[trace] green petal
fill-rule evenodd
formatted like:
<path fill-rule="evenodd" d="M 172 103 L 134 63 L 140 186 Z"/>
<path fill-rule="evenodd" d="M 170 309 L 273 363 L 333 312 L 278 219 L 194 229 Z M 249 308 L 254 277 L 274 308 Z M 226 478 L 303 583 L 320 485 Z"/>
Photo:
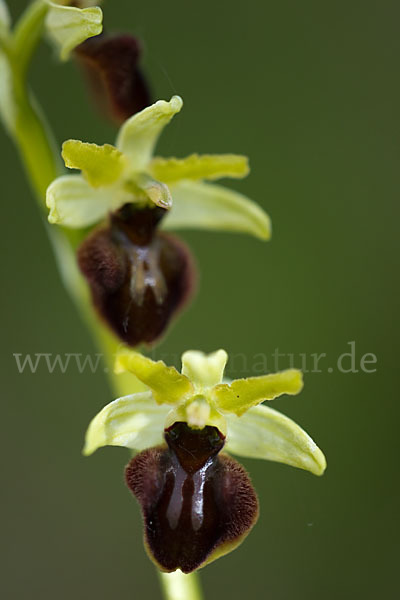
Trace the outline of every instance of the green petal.
<path fill-rule="evenodd" d="M 91 422 L 87 431 L 83 453 L 89 455 L 102 446 L 121 446 L 140 451 L 148 447 L 159 445 L 163 442 L 163 433 L 166 416 L 170 409 L 165 406 L 156 405 L 150 391 L 122 397 L 112 402 L 103 408 Z"/>
<path fill-rule="evenodd" d="M 100 146 L 92 143 L 85 143 L 78 140 L 67 140 L 62 147 L 62 154 L 66 167 L 73 169 L 80 169 L 82 173 L 92 187 L 98 187 L 111 185 L 121 177 L 126 165 L 126 160 L 122 153 L 113 146 L 108 144 Z"/>
<path fill-rule="evenodd" d="M 46 17 L 46 25 L 49 35 L 60 49 L 60 58 L 65 61 L 73 49 L 88 38 L 98 35 L 102 32 L 102 20 L 103 16 L 102 11 L 99 7 L 86 8 L 82 9 L 68 6 L 63 6 L 47 0 L 49 6 L 49 10 Z"/>
<path fill-rule="evenodd" d="M 173 205 L 165 220 L 165 229 L 177 229 L 181 228 L 229 231 L 247 233 L 255 236 L 263 240 L 269 239 L 271 234 L 270 220 L 267 214 L 256 204 L 243 195 L 222 186 L 200 182 L 183 181 L 171 186 Z"/>
<path fill-rule="evenodd" d="M 292 466 L 307 470 L 316 475 L 322 475 L 326 467 L 326 461 L 322 452 L 307 433 L 293 421 L 277 411 L 265 406 L 258 406 L 250 409 L 245 415 L 238 417 L 231 415 L 226 415 L 228 430 L 228 434 L 225 448 L 229 452 L 244 457 L 263 459 L 284 463 Z"/>
<path fill-rule="evenodd" d="M 219 155 L 203 155 L 193 154 L 183 159 L 171 158 L 167 159 L 155 157 L 150 164 L 150 171 L 155 178 L 168 183 L 184 179 L 199 180 L 203 179 L 212 180 L 225 177 L 243 178 L 249 173 L 248 161 L 247 157 L 233 154 Z"/>
<path fill-rule="evenodd" d="M 50 211 L 48 219 L 51 224 L 58 224 L 73 228 L 83 228 L 94 224 L 106 216 L 110 210 L 114 210 L 129 200 L 129 195 L 124 196 L 122 192 L 118 195 L 113 195 L 107 190 L 100 190 L 92 188 L 84 178 L 80 175 L 68 175 L 57 178 L 48 188 L 46 195 L 46 203 Z"/>
<path fill-rule="evenodd" d="M 193 386 L 187 377 L 181 374 L 173 367 L 167 367 L 163 361 L 154 361 L 134 351 L 124 351 L 117 355 L 115 366 L 115 372 L 120 373 L 128 371 L 134 374 L 138 379 L 152 390 L 154 398 L 158 403 L 164 403 L 176 405 L 193 393 Z"/>
<path fill-rule="evenodd" d="M 124 123 L 120 130 L 117 140 L 117 148 L 130 158 L 133 168 L 137 171 L 144 170 L 152 157 L 155 146 L 160 135 L 165 126 L 171 121 L 172 117 L 181 110 L 183 103 L 182 99 L 178 96 L 173 96 L 170 102 L 160 100 L 151 106 L 134 115 Z"/>
<path fill-rule="evenodd" d="M 200 388 L 214 386 L 222 381 L 224 370 L 228 357 L 227 353 L 223 350 L 219 350 L 208 355 L 198 351 L 188 351 L 183 354 L 182 359 L 182 373 L 186 376 L 196 385 Z"/>
<path fill-rule="evenodd" d="M 165 209 L 170 209 L 172 203 L 172 199 L 170 191 L 167 185 L 156 180 L 144 173 L 141 173 L 134 181 L 150 200 L 152 203 Z"/>
<path fill-rule="evenodd" d="M 240 416 L 251 407 L 261 403 L 265 400 L 271 400 L 283 394 L 287 394 L 294 395 L 299 393 L 303 386 L 302 375 L 301 371 L 294 369 L 290 369 L 278 373 L 244 379 L 237 379 L 229 384 L 221 384 L 214 387 L 212 391 L 212 396 L 218 407 L 221 411 L 232 412 Z"/>

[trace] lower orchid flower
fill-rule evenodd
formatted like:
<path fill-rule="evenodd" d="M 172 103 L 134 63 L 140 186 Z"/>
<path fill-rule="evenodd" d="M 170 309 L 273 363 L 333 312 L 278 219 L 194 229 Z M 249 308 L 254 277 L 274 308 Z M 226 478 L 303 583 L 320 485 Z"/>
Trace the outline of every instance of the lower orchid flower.
<path fill-rule="evenodd" d="M 160 361 L 155 362 L 134 351 L 123 351 L 116 359 L 116 373 L 130 371 L 150 390 L 117 399 L 106 406 L 92 421 L 87 431 L 84 454 L 89 455 L 102 446 L 123 446 L 139 452 L 126 467 L 126 483 L 139 502 L 143 514 L 145 547 L 150 557 L 162 571 L 171 572 L 178 569 L 187 574 L 236 548 L 248 534 L 258 518 L 258 499 L 249 477 L 244 468 L 226 452 L 245 457 L 265 459 L 285 463 L 321 476 L 326 466 L 325 457 L 307 433 L 289 418 L 261 404 L 265 400 L 271 400 L 283 394 L 297 395 L 302 389 L 302 373 L 296 369 L 224 383 L 223 374 L 227 359 L 226 351 L 220 350 L 208 355 L 195 351 L 187 351 L 182 358 L 182 373 Z"/>

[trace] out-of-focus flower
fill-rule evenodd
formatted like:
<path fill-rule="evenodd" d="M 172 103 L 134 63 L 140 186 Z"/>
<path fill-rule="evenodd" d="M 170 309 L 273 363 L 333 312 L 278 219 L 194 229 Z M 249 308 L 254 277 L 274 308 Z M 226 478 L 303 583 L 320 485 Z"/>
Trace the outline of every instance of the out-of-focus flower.
<path fill-rule="evenodd" d="M 75 49 L 75 57 L 84 70 L 94 101 L 105 115 L 120 125 L 135 113 L 139 112 L 151 104 L 149 88 L 140 68 L 139 64 L 141 49 L 139 41 L 130 34 L 121 34 L 107 35 L 103 34 L 89 39 Z"/>
<path fill-rule="evenodd" d="M 88 455 L 104 445 L 123 446 L 140 452 L 126 467 L 126 482 L 140 503 L 145 524 L 145 545 L 151 559 L 164 571 L 181 570 L 188 573 L 234 549 L 241 543 L 256 521 L 258 513 L 257 497 L 247 473 L 235 460 L 220 452 L 223 448 L 240 456 L 278 461 L 321 475 L 326 467 L 324 455 L 305 431 L 287 417 L 261 404 L 283 394 L 298 394 L 302 388 L 302 373 L 293 369 L 274 374 L 235 380 L 230 383 L 223 383 L 223 374 L 227 358 L 226 351 L 221 350 L 209 355 L 194 351 L 186 352 L 182 358 L 182 373 L 160 361 L 155 362 L 135 352 L 123 352 L 117 357 L 116 372 L 131 371 L 150 391 L 120 398 L 105 407 L 92 421 L 87 432 L 84 453 Z"/>
<path fill-rule="evenodd" d="M 78 2 L 58 1 L 45 0 L 48 6 L 45 22 L 48 35 L 58 49 L 62 60 L 67 60 L 72 50 L 90 37 L 99 35 L 102 31 L 102 26 L 103 14 L 101 8 L 92 5 L 100 2 L 95 3 L 90 0 L 82 0 Z"/>

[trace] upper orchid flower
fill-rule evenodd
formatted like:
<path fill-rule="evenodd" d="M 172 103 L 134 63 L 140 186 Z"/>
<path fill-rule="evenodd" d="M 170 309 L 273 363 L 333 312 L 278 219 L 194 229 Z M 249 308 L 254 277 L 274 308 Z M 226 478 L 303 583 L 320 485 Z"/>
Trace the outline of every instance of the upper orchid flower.
<path fill-rule="evenodd" d="M 61 60 L 67 60 L 72 50 L 77 46 L 91 37 L 98 35 L 102 32 L 102 27 L 103 14 L 101 8 L 93 5 L 101 3 L 88 0 L 82 0 L 74 2 L 71 0 L 43 0 L 43 4 L 48 7 L 45 22 L 47 32 L 50 38 L 58 49 Z"/>
<path fill-rule="evenodd" d="M 246 157 L 235 155 L 193 155 L 182 159 L 153 157 L 154 148 L 162 131 L 176 113 L 181 110 L 183 103 L 179 96 L 174 96 L 169 102 L 159 101 L 127 120 L 120 129 L 115 146 L 107 144 L 100 146 L 75 140 L 64 142 L 62 154 L 67 168 L 81 169 L 81 175 L 60 176 L 49 187 L 47 193 L 47 205 L 50 210 L 49 221 L 68 227 L 81 228 L 92 225 L 128 203 L 141 207 L 157 205 L 169 211 L 163 226 L 170 229 L 185 227 L 215 229 L 247 232 L 265 240 L 270 237 L 270 220 L 262 209 L 246 197 L 227 188 L 203 182 L 224 177 L 244 177 L 249 171 Z"/>
<path fill-rule="evenodd" d="M 87 40 L 76 48 L 74 55 L 84 72 L 91 95 L 95 103 L 103 114 L 119 125 L 136 113 L 151 105 L 149 86 L 140 66 L 141 44 L 137 38 L 129 34 L 101 34 Z"/>
<path fill-rule="evenodd" d="M 182 373 L 160 361 L 156 362 L 137 353 L 125 351 L 116 358 L 116 373 L 130 371 L 150 390 L 118 399 L 105 407 L 92 421 L 87 432 L 84 452 L 87 456 L 104 445 L 124 446 L 141 452 L 129 464 L 126 470 L 126 483 L 140 502 L 145 522 L 145 544 L 150 556 L 162 570 L 190 572 L 235 548 L 242 541 L 256 521 L 258 514 L 258 500 L 246 471 L 232 458 L 220 452 L 223 448 L 240 456 L 266 459 L 285 463 L 321 475 L 326 467 L 324 455 L 309 436 L 289 418 L 261 404 L 282 394 L 298 394 L 303 387 L 301 371 L 293 369 L 274 374 L 235 380 L 231 383 L 222 383 L 227 356 L 226 351 L 220 350 L 208 356 L 196 351 L 186 352 L 182 358 Z"/>

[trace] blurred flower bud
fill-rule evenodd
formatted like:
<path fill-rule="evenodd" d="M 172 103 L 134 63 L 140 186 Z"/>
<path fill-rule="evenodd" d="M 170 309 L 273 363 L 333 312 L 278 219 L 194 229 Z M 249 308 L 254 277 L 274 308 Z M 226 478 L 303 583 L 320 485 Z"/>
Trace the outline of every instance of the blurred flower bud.
<path fill-rule="evenodd" d="M 92 96 L 102 112 L 108 117 L 119 125 L 133 115 L 151 104 L 150 94 L 147 83 L 138 65 L 141 52 L 140 43 L 136 38 L 128 34 L 105 35 L 101 34 L 86 41 L 75 49 L 75 55 L 86 74 Z"/>
<path fill-rule="evenodd" d="M 44 0 L 48 7 L 45 22 L 45 27 L 49 38 L 55 46 L 59 54 L 61 60 L 65 61 L 69 58 L 70 54 L 76 47 L 90 38 L 101 34 L 103 27 L 102 23 L 103 19 L 103 14 L 101 8 L 97 6 L 92 6 L 93 2 L 83 1 L 74 3 L 48 0 Z"/>
<path fill-rule="evenodd" d="M 141 343 L 151 344 L 163 334 L 171 319 L 188 299 L 194 286 L 194 268 L 189 249 L 175 237 L 157 231 L 157 225 L 167 211 L 161 208 L 139 208 L 133 205 L 126 205 L 111 215 L 110 225 L 96 229 L 82 244 L 78 250 L 78 260 L 80 268 L 90 285 L 93 301 L 99 313 L 121 340 L 130 346 L 135 346 Z"/>

